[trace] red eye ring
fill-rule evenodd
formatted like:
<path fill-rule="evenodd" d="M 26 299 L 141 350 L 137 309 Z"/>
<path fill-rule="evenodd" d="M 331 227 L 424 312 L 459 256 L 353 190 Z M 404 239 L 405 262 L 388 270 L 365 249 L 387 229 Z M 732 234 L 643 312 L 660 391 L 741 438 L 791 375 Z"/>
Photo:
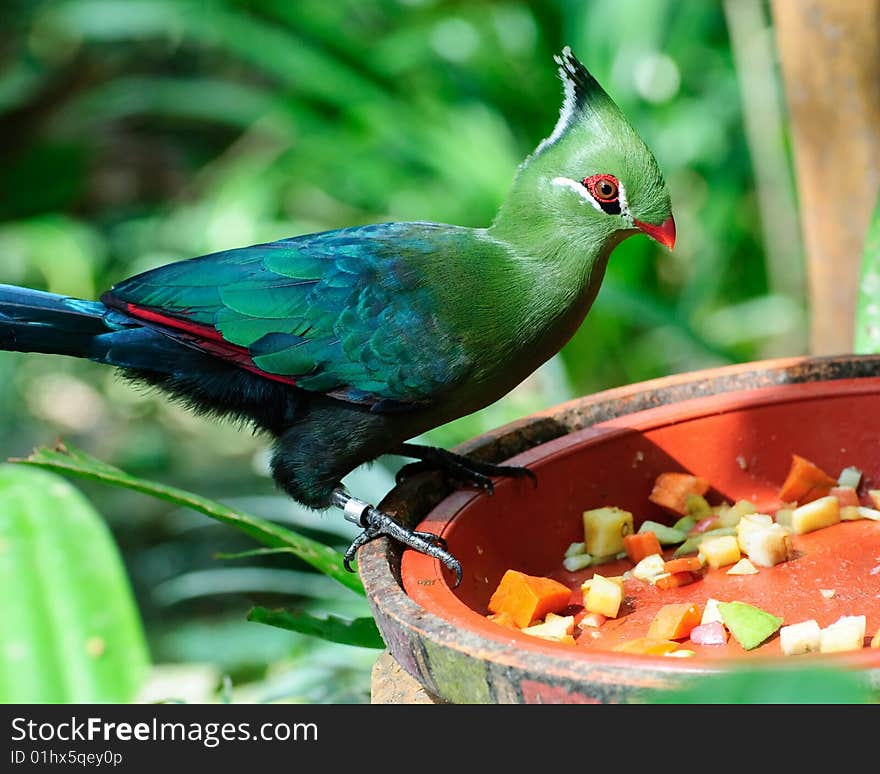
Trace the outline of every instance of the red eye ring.
<path fill-rule="evenodd" d="M 584 186 L 588 189 L 590 193 L 598 202 L 605 203 L 611 203 L 617 201 L 619 194 L 619 184 L 617 180 L 613 175 L 607 174 L 598 174 L 586 178 L 582 181 Z"/>

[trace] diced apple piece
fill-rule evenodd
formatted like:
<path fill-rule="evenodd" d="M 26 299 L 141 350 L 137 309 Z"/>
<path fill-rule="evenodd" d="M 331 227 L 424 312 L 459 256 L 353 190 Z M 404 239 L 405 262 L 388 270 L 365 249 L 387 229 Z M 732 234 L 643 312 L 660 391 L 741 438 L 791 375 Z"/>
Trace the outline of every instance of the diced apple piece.
<path fill-rule="evenodd" d="M 772 516 L 767 514 L 755 513 L 743 515 L 740 519 L 736 526 L 736 536 L 741 552 L 747 553 L 745 545 L 745 536 L 754 531 L 771 526 L 774 522 Z"/>
<path fill-rule="evenodd" d="M 593 613 L 587 612 L 576 625 L 579 629 L 594 628 L 599 628 L 609 618 L 599 613 Z"/>
<path fill-rule="evenodd" d="M 743 551 L 756 566 L 770 567 L 788 560 L 793 557 L 793 549 L 790 532 L 787 528 L 779 524 L 773 523 L 761 529 L 747 530 L 740 541 L 740 545 Z"/>
<path fill-rule="evenodd" d="M 841 521 L 849 521 L 865 519 L 880 521 L 880 510 L 878 510 L 864 506 L 859 506 L 855 507 L 841 507 L 840 514 Z"/>
<path fill-rule="evenodd" d="M 614 555 L 624 550 L 623 537 L 634 532 L 633 514 L 617 507 L 603 507 L 585 511 L 583 515 L 585 552 L 596 557 L 602 557 Z"/>
<path fill-rule="evenodd" d="M 848 488 L 855 490 L 859 485 L 863 473 L 857 468 L 853 466 L 848 466 L 843 469 L 839 475 L 838 480 L 838 486 Z"/>
<path fill-rule="evenodd" d="M 567 558 L 574 556 L 582 555 L 586 553 L 585 548 L 585 543 L 581 542 L 574 542 L 569 545 L 564 554 L 564 557 Z"/>
<path fill-rule="evenodd" d="M 792 530 L 799 535 L 832 525 L 840 522 L 840 510 L 837 498 L 830 495 L 818 498 L 804 505 L 795 508 L 792 513 Z"/>
<path fill-rule="evenodd" d="M 622 584 L 597 574 L 594 574 L 584 601 L 584 606 L 588 611 L 602 614 L 609 618 L 615 618 L 618 614 L 623 597 L 623 591 Z"/>
<path fill-rule="evenodd" d="M 796 655 L 814 652 L 818 652 L 820 648 L 820 628 L 816 620 L 810 619 L 802 622 L 781 627 L 780 632 L 780 645 L 784 655 Z"/>
<path fill-rule="evenodd" d="M 820 653 L 826 653 L 856 650 L 861 649 L 864 645 L 866 618 L 863 614 L 856 616 L 842 616 L 836 621 L 820 630 Z"/>
<path fill-rule="evenodd" d="M 774 522 L 780 524 L 791 529 L 793 508 L 791 507 L 782 507 L 775 512 L 774 517 Z"/>
<path fill-rule="evenodd" d="M 742 556 L 735 536 L 729 535 L 704 540 L 699 544 L 698 555 L 704 563 L 713 568 L 718 568 L 736 563 Z"/>
<path fill-rule="evenodd" d="M 701 625 L 717 621 L 718 622 L 724 622 L 718 608 L 719 600 L 710 597 L 705 603 L 701 620 Z"/>
<path fill-rule="evenodd" d="M 725 574 L 732 575 L 746 575 L 757 574 L 759 571 L 751 561 L 747 558 L 742 558 L 727 570 Z"/>
<path fill-rule="evenodd" d="M 663 557 L 659 554 L 653 554 L 642 558 L 633 568 L 631 572 L 634 577 L 644 581 L 649 582 L 655 577 L 665 572 L 664 565 L 665 563 Z"/>
<path fill-rule="evenodd" d="M 880 509 L 880 489 L 868 489 L 868 495 L 873 504 L 875 508 Z"/>
<path fill-rule="evenodd" d="M 545 618 L 544 622 L 524 628 L 521 631 L 526 634 L 544 639 L 555 641 L 565 641 L 571 637 L 574 627 L 574 616 L 562 616 L 552 613 L 548 613 Z"/>

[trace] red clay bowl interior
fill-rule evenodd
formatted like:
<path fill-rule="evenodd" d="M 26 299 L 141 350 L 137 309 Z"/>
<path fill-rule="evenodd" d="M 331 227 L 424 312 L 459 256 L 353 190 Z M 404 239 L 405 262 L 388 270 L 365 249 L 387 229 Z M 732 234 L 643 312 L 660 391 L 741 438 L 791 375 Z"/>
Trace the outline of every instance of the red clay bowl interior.
<path fill-rule="evenodd" d="M 794 538 L 799 557 L 753 576 L 729 576 L 718 570 L 693 584 L 664 592 L 634 580 L 627 583 L 623 615 L 602 627 L 603 635 L 588 646 L 551 643 L 487 622 L 487 601 L 507 568 L 554 577 L 573 586 L 592 574 L 595 568 L 567 574 L 560 562 L 567 545 L 582 539 L 582 510 L 613 504 L 633 512 L 636 528 L 645 518 L 671 524 L 675 519 L 647 500 L 656 476 L 663 471 L 688 471 L 711 481 L 709 501 L 748 499 L 770 513 L 779 504 L 776 494 L 789 468 L 792 452 L 807 457 L 834 475 L 850 464 L 863 471 L 863 488 L 880 488 L 880 377 L 847 380 L 787 385 L 694 399 L 617 418 L 530 449 L 509 462 L 528 466 L 539 476 L 537 488 L 527 480 L 498 480 L 493 496 L 461 490 L 444 499 L 417 528 L 441 534 L 464 568 L 463 583 L 453 590 L 450 575 L 436 560 L 408 550 L 403 555 L 401 571 L 405 592 L 422 607 L 462 629 L 522 651 L 623 666 L 635 659 L 650 660 L 666 671 L 713 671 L 746 658 L 756 666 L 760 660 L 791 666 L 818 662 L 875 670 L 880 664 L 880 649 L 866 647 L 852 653 L 786 657 L 781 653 L 776 635 L 754 651 L 745 651 L 732 639 L 725 647 L 691 646 L 698 654 L 688 659 L 622 654 L 606 649 L 617 640 L 646 635 L 649 622 L 660 605 L 671 602 L 739 599 L 781 616 L 787 624 L 814 617 L 822 627 L 845 615 L 866 615 L 868 638 L 880 628 L 880 521 L 848 522 Z M 833 598 L 824 598 L 819 589 L 835 589 Z M 620 571 L 632 565 L 623 560 Z"/>

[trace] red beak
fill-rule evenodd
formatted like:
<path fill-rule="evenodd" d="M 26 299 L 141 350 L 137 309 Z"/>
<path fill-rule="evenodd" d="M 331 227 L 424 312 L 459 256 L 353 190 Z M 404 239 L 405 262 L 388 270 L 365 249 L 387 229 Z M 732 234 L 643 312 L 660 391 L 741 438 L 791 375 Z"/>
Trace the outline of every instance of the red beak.
<path fill-rule="evenodd" d="M 634 219 L 634 225 L 644 233 L 669 249 L 672 250 L 674 246 L 676 237 L 675 221 L 671 215 L 668 219 L 658 226 L 642 222 Z"/>

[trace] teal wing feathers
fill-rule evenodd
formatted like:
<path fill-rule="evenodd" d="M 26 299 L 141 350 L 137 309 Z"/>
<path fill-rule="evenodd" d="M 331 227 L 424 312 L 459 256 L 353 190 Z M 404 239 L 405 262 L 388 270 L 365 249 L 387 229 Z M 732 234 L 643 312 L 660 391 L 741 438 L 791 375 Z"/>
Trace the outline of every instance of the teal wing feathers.
<path fill-rule="evenodd" d="M 119 283 L 103 296 L 104 303 L 185 334 L 191 343 L 271 377 L 289 380 L 299 388 L 382 409 L 392 404 L 426 404 L 462 380 L 472 368 L 472 360 L 439 308 L 431 283 L 430 262 L 444 259 L 450 251 L 466 250 L 472 237 L 468 229 L 429 223 L 389 223 L 331 231 L 216 253 L 163 266 Z"/>

